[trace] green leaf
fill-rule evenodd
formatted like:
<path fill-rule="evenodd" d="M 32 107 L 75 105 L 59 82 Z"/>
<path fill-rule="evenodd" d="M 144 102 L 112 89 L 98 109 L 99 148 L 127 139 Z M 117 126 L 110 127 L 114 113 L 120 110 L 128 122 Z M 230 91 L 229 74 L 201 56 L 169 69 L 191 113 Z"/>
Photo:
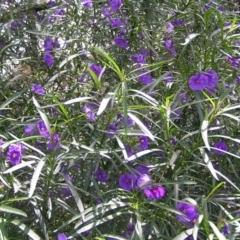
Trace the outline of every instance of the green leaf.
<path fill-rule="evenodd" d="M 20 221 L 18 220 L 12 220 L 11 223 L 19 228 L 27 235 L 32 239 L 35 240 L 41 240 L 40 236 L 36 234 L 33 230 L 28 227 Z"/>
<path fill-rule="evenodd" d="M 210 151 L 210 146 L 208 140 L 208 123 L 210 123 L 206 120 L 203 120 L 201 127 L 201 132 L 202 138 L 205 144 L 206 148 Z"/>
<path fill-rule="evenodd" d="M 101 115 L 101 114 L 105 109 L 107 106 L 109 102 L 113 97 L 115 94 L 115 93 L 110 92 L 112 93 L 107 93 L 104 97 L 100 104 L 97 114 L 97 115 Z"/>
<path fill-rule="evenodd" d="M 27 217 L 27 214 L 21 210 L 20 210 L 16 208 L 10 207 L 7 205 L 0 205 L 0 211 L 7 213 L 15 214 L 20 215 L 26 217 Z"/>
<path fill-rule="evenodd" d="M 18 92 L 14 94 L 9 98 L 6 100 L 8 101 L 6 101 L 0 105 L 0 109 L 2 109 L 6 107 L 7 106 L 16 99 L 20 96 L 25 92 L 27 91 L 27 89 L 23 89 L 23 90 Z"/>
<path fill-rule="evenodd" d="M 173 240 L 184 240 L 188 237 L 193 233 L 193 229 L 189 229 L 185 231 L 176 236 Z"/>
<path fill-rule="evenodd" d="M 218 240 L 227 240 L 223 234 L 222 234 L 214 223 L 210 221 L 208 221 L 209 224 L 216 236 L 217 236 Z"/>
<path fill-rule="evenodd" d="M 94 47 L 94 50 L 98 53 L 99 53 L 106 58 L 109 62 L 110 63 L 112 64 L 112 68 L 120 77 L 121 73 L 120 69 L 115 61 L 106 53 L 100 49 L 96 47 Z"/>
<path fill-rule="evenodd" d="M 3 172 L 3 174 L 5 174 L 13 172 L 24 167 L 31 165 L 35 163 L 35 161 L 30 161 L 26 162 L 22 161 L 20 164 L 16 165 L 9 169 Z"/>
<path fill-rule="evenodd" d="M 217 180 L 219 180 L 216 172 L 207 154 L 204 149 L 200 148 L 200 151 L 205 163 L 206 163 L 206 165 L 212 174 L 213 177 Z"/>
<path fill-rule="evenodd" d="M 78 54 L 74 54 L 69 56 L 65 59 L 59 64 L 59 68 L 62 68 L 65 64 L 73 59 L 82 55 L 82 53 L 76 53 Z"/>
<path fill-rule="evenodd" d="M 144 133 L 146 135 L 153 141 L 154 141 L 154 137 L 153 135 L 148 129 L 136 116 L 131 113 L 128 113 L 128 115 L 140 128 Z"/>
<path fill-rule="evenodd" d="M 29 198 L 31 198 L 35 190 L 37 183 L 39 179 L 39 177 L 41 173 L 43 167 L 45 163 L 45 159 L 41 159 L 38 164 L 35 170 L 31 180 L 29 194 Z"/>

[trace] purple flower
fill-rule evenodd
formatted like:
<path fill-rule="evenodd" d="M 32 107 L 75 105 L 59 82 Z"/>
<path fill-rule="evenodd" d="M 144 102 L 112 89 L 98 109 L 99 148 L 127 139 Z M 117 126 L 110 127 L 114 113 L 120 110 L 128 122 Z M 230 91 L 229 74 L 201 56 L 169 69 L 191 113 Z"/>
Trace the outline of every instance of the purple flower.
<path fill-rule="evenodd" d="M 174 32 L 174 25 L 170 22 L 168 22 L 166 30 L 166 32 L 170 34 Z"/>
<path fill-rule="evenodd" d="M 177 27 L 183 26 L 184 22 L 184 20 L 182 19 L 176 19 L 171 22 L 174 27 L 179 26 Z"/>
<path fill-rule="evenodd" d="M 103 14 L 106 18 L 110 18 L 111 17 L 110 12 L 108 9 L 104 8 L 101 9 Z"/>
<path fill-rule="evenodd" d="M 65 14 L 65 10 L 63 9 L 57 9 L 55 12 L 56 15 L 61 16 Z"/>
<path fill-rule="evenodd" d="M 84 7 L 88 9 L 92 7 L 93 5 L 92 0 L 82 0 L 82 3 Z"/>
<path fill-rule="evenodd" d="M 134 232 L 135 228 L 134 224 L 130 223 L 126 226 L 126 228 L 128 235 L 130 235 Z"/>
<path fill-rule="evenodd" d="M 107 176 L 106 172 L 103 171 L 99 169 L 95 172 L 95 179 L 100 182 L 106 182 L 107 178 Z"/>
<path fill-rule="evenodd" d="M 17 145 L 13 144 L 11 145 L 10 145 L 7 153 L 7 157 L 11 164 L 12 165 L 16 165 L 20 163 L 21 161 L 21 157 L 24 150 L 23 149 L 22 145 L 18 144 Z"/>
<path fill-rule="evenodd" d="M 108 128 L 109 132 L 107 134 L 108 137 L 113 137 L 114 136 L 114 132 L 118 129 L 117 128 L 115 125 L 111 124 L 110 124 Z"/>
<path fill-rule="evenodd" d="M 189 86 L 191 90 L 194 90 L 201 91 L 207 87 L 208 83 L 208 79 L 205 75 L 201 73 L 197 73 L 197 74 L 191 77 L 190 76 L 189 82 Z"/>
<path fill-rule="evenodd" d="M 43 120 L 39 120 L 37 123 L 37 125 L 38 131 L 41 136 L 48 137 L 50 136 L 50 134 L 46 127 L 46 126 Z"/>
<path fill-rule="evenodd" d="M 73 180 L 73 179 L 68 173 L 64 173 L 65 178 L 69 181 L 72 182 Z"/>
<path fill-rule="evenodd" d="M 48 38 L 44 40 L 44 47 L 46 51 L 52 51 L 53 49 L 53 40 L 49 38 Z"/>
<path fill-rule="evenodd" d="M 171 118 L 179 118 L 177 119 L 181 118 L 181 114 L 180 110 L 176 109 L 174 110 L 173 110 L 171 114 Z"/>
<path fill-rule="evenodd" d="M 64 233 L 59 233 L 57 236 L 57 240 L 68 240 L 68 239 Z"/>
<path fill-rule="evenodd" d="M 65 186 L 61 188 L 62 197 L 65 198 L 71 197 L 72 195 L 70 188 L 67 186 Z"/>
<path fill-rule="evenodd" d="M 97 105 L 93 103 L 94 104 L 85 105 L 83 108 L 83 112 L 86 113 L 87 120 L 94 121 L 96 121 L 96 113 L 92 111 L 95 110 L 97 107 Z"/>
<path fill-rule="evenodd" d="M 239 59 L 237 57 L 231 56 L 229 58 L 228 56 L 228 61 L 233 67 L 238 68 L 239 68 Z"/>
<path fill-rule="evenodd" d="M 142 84 L 146 85 L 152 82 L 153 80 L 151 75 L 142 75 L 144 76 L 140 76 L 139 79 Z"/>
<path fill-rule="evenodd" d="M 53 47 L 56 48 L 60 48 L 60 44 L 58 40 L 57 40 L 53 42 Z"/>
<path fill-rule="evenodd" d="M 19 22 L 12 22 L 10 26 L 10 28 L 14 30 L 17 29 L 21 28 L 22 26 L 23 25 Z"/>
<path fill-rule="evenodd" d="M 48 16 L 47 19 L 48 23 L 52 24 L 53 22 L 53 16 Z"/>
<path fill-rule="evenodd" d="M 218 149 L 214 149 L 214 152 L 219 155 L 223 155 L 226 154 L 222 151 L 227 151 L 228 149 L 228 147 L 225 142 L 220 141 L 218 142 L 217 142 L 213 145 L 215 146 L 213 147 Z"/>
<path fill-rule="evenodd" d="M 181 215 L 177 214 L 177 217 L 180 222 L 185 223 L 190 223 L 191 221 L 195 221 L 196 217 L 198 217 L 198 215 L 196 207 L 192 205 L 187 203 L 188 202 L 179 202 L 177 206 L 177 209 L 183 213 L 183 215 Z"/>
<path fill-rule="evenodd" d="M 146 150 L 148 147 L 148 137 L 146 136 L 140 136 L 139 139 L 140 146 L 140 150 Z"/>
<path fill-rule="evenodd" d="M 226 236 L 230 234 L 230 229 L 229 224 L 225 221 L 224 220 L 223 234 Z"/>
<path fill-rule="evenodd" d="M 131 60 L 132 61 L 136 63 L 145 64 L 146 62 L 145 57 L 144 59 L 144 55 L 140 54 L 135 54 L 130 58 Z"/>
<path fill-rule="evenodd" d="M 173 74 L 171 73 L 169 73 L 166 77 L 165 79 L 166 83 L 172 83 L 173 81 Z"/>
<path fill-rule="evenodd" d="M 148 174 L 149 170 L 148 167 L 141 165 L 140 165 L 135 169 L 136 171 L 136 172 L 138 175 L 143 174 Z"/>
<path fill-rule="evenodd" d="M 134 178 L 132 174 L 122 174 L 119 179 L 119 186 L 125 190 L 130 191 L 134 189 Z"/>
<path fill-rule="evenodd" d="M 136 182 L 136 187 L 140 189 L 141 190 L 143 190 L 151 186 L 152 182 L 152 178 L 147 174 L 143 174 L 139 176 L 138 175 Z"/>
<path fill-rule="evenodd" d="M 95 73 L 97 77 L 99 77 L 103 69 L 103 68 L 95 64 L 92 64 L 90 67 L 91 70 Z"/>
<path fill-rule="evenodd" d="M 203 10 L 206 11 L 209 9 L 212 3 L 212 1 L 210 0 L 209 2 L 204 5 Z"/>
<path fill-rule="evenodd" d="M 52 0 L 50 0 L 48 3 L 49 8 L 50 7 L 52 7 L 56 6 L 56 2 Z"/>
<path fill-rule="evenodd" d="M 218 9 L 220 12 L 224 12 L 225 11 L 225 7 L 223 6 L 219 6 Z"/>
<path fill-rule="evenodd" d="M 172 137 L 171 137 L 170 140 L 170 144 L 172 145 L 176 145 L 176 141 L 177 143 L 176 138 Z"/>
<path fill-rule="evenodd" d="M 119 37 L 124 36 L 126 35 L 127 31 L 125 28 L 121 28 L 119 31 L 118 35 Z"/>
<path fill-rule="evenodd" d="M 142 48 L 139 53 L 144 56 L 150 55 L 149 54 L 149 53 L 147 49 L 146 48 Z"/>
<path fill-rule="evenodd" d="M 47 145 L 47 148 L 50 150 L 56 149 L 60 149 L 60 138 L 58 134 L 54 134 L 52 140 L 49 141 Z"/>
<path fill-rule="evenodd" d="M 47 52 L 46 54 L 45 52 L 44 58 L 43 58 L 45 62 L 48 67 L 52 67 L 54 63 L 54 59 L 52 55 L 51 54 Z"/>
<path fill-rule="evenodd" d="M 237 83 L 240 84 L 240 75 L 239 75 L 237 76 L 236 77 Z"/>
<path fill-rule="evenodd" d="M 205 73 L 204 74 L 207 78 L 208 79 L 207 88 L 210 89 L 215 89 L 217 85 L 219 79 L 217 74 L 214 70 L 210 70 Z"/>
<path fill-rule="evenodd" d="M 148 188 L 144 190 L 144 193 L 146 197 L 152 200 L 156 199 L 160 199 L 164 197 L 165 193 L 165 189 L 161 186 L 160 185 L 158 186 L 153 186 Z"/>
<path fill-rule="evenodd" d="M 121 0 L 110 0 L 109 3 L 109 5 L 112 11 L 114 12 L 119 10 L 122 4 Z"/>
<path fill-rule="evenodd" d="M 114 18 L 116 19 L 112 19 L 110 22 L 111 29 L 112 28 L 116 28 L 121 26 L 122 24 L 121 20 L 118 18 Z"/>
<path fill-rule="evenodd" d="M 126 39 L 119 37 L 115 37 L 113 40 L 115 44 L 119 47 L 126 49 L 128 46 L 128 41 Z"/>
<path fill-rule="evenodd" d="M 173 46 L 171 49 L 170 47 L 170 51 L 172 56 L 176 56 L 177 55 L 176 50 Z"/>
<path fill-rule="evenodd" d="M 73 167 L 74 172 L 75 171 L 78 171 L 81 167 L 81 165 L 79 164 L 75 164 Z"/>
<path fill-rule="evenodd" d="M 45 91 L 42 86 L 37 84 L 33 84 L 33 87 L 32 88 L 35 93 L 40 95 L 44 95 L 45 93 Z"/>
<path fill-rule="evenodd" d="M 186 93 L 180 93 L 178 96 L 179 100 L 180 98 L 181 103 L 186 103 L 187 99 Z"/>
<path fill-rule="evenodd" d="M 166 49 L 170 49 L 172 46 L 172 40 L 169 39 L 164 42 L 164 46 Z"/>
<path fill-rule="evenodd" d="M 103 202 L 102 199 L 101 200 L 100 198 L 96 200 L 96 204 L 98 205 L 102 203 Z"/>
<path fill-rule="evenodd" d="M 25 134 L 28 136 L 32 136 L 34 133 L 35 125 L 29 125 L 25 127 L 24 130 Z"/>

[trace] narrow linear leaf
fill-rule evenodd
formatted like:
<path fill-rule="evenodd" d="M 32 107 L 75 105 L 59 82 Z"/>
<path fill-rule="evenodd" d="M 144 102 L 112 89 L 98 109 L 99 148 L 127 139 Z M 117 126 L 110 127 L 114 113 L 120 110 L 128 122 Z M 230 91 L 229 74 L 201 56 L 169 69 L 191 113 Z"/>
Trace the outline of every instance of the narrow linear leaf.
<path fill-rule="evenodd" d="M 184 240 L 192 234 L 193 230 L 194 229 L 189 229 L 185 231 L 176 236 L 173 240 Z"/>
<path fill-rule="evenodd" d="M 41 173 L 41 171 L 45 163 L 45 160 L 43 159 L 41 159 L 36 168 L 34 172 L 33 176 L 31 180 L 29 194 L 29 198 L 31 198 L 35 190 L 37 183 L 39 179 L 39 177 Z"/>
<path fill-rule="evenodd" d="M 206 163 L 206 165 L 212 174 L 215 179 L 218 180 L 219 180 L 216 172 L 207 154 L 204 150 L 205 149 L 200 148 L 200 151 L 205 163 Z"/>
<path fill-rule="evenodd" d="M 83 213 L 84 211 L 84 209 L 83 204 L 75 188 L 72 183 L 65 178 L 65 180 L 67 183 L 73 196 L 73 198 L 74 198 L 78 208 L 82 216 L 83 222 L 85 217 Z"/>
<path fill-rule="evenodd" d="M 217 236 L 218 240 L 226 240 L 225 236 L 222 234 L 214 223 L 210 221 L 208 221 L 209 224 L 213 231 L 216 236 Z"/>
<path fill-rule="evenodd" d="M 23 90 L 16 93 L 9 97 L 7 101 L 6 101 L 0 105 L 0 109 L 5 108 L 7 106 L 16 99 L 20 96 L 25 92 L 27 91 L 27 89 L 23 89 Z"/>
<path fill-rule="evenodd" d="M 174 165 L 174 164 L 178 157 L 181 152 L 181 150 L 177 150 L 175 151 L 174 151 L 172 156 L 169 162 L 170 167 L 171 166 Z"/>
<path fill-rule="evenodd" d="M 152 141 L 154 141 L 154 137 L 153 135 L 148 129 L 136 116 L 131 113 L 128 113 L 128 115 L 141 129 Z"/>
<path fill-rule="evenodd" d="M 186 45 L 195 38 L 199 35 L 201 34 L 195 33 L 188 35 L 186 38 L 184 43 L 180 43 L 180 45 Z"/>
<path fill-rule="evenodd" d="M 82 55 L 82 53 L 76 53 L 78 54 L 74 54 L 70 56 L 69 56 L 65 59 L 59 64 L 59 68 L 62 68 L 66 63 L 75 58 Z"/>
<path fill-rule="evenodd" d="M 192 236 L 193 234 L 193 239 L 195 240 L 199 239 L 197 237 L 198 235 L 199 227 L 204 217 L 203 215 L 199 215 L 199 216 L 194 226 Z"/>
<path fill-rule="evenodd" d="M 20 210 L 16 208 L 11 207 L 7 205 L 0 205 L 0 211 L 3 212 L 14 214 L 20 215 L 26 217 L 27 217 L 27 214 L 21 210 Z"/>
<path fill-rule="evenodd" d="M 26 166 L 27 166 L 31 165 L 35 163 L 35 161 L 30 161 L 26 162 L 21 162 L 20 164 L 16 165 L 13 167 L 9 169 L 2 173 L 5 174 L 10 173 L 22 168 Z"/>
<path fill-rule="evenodd" d="M 40 236 L 35 233 L 34 231 L 18 220 L 12 220 L 11 223 L 19 228 L 25 232 L 31 239 L 36 240 L 41 240 Z"/>
<path fill-rule="evenodd" d="M 204 142 L 207 149 L 210 150 L 210 146 L 208 140 L 208 123 L 210 123 L 206 120 L 203 120 L 201 127 L 201 134 Z"/>
<path fill-rule="evenodd" d="M 104 97 L 100 104 L 97 114 L 98 115 L 99 115 L 104 111 L 107 106 L 109 102 L 115 94 L 111 92 L 109 93 L 107 93 Z"/>
<path fill-rule="evenodd" d="M 67 105 L 79 102 L 82 102 L 92 99 L 91 97 L 80 97 L 78 98 L 72 99 L 65 102 L 64 104 Z"/>

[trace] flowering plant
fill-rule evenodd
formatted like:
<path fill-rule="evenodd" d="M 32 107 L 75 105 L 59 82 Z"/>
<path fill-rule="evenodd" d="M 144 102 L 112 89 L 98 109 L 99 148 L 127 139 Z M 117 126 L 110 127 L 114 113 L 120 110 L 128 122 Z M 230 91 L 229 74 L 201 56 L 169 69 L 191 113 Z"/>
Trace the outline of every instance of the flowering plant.
<path fill-rule="evenodd" d="M 240 88 L 239 55 L 240 40 L 238 8 L 233 0 L 206 1 L 122 0 L 67 0 L 51 0 L 41 7 L 26 6 L 26 1 L 8 0 L 0 3 L 4 13 L 1 17 L 0 56 L 1 61 L 0 148 L 1 169 L 0 174 L 1 223 L 0 236 L 4 239 L 64 240 L 71 239 L 199 239 L 238 239 L 240 226 L 239 217 L 239 143 Z M 19 65 L 25 66 L 32 71 L 19 71 Z"/>

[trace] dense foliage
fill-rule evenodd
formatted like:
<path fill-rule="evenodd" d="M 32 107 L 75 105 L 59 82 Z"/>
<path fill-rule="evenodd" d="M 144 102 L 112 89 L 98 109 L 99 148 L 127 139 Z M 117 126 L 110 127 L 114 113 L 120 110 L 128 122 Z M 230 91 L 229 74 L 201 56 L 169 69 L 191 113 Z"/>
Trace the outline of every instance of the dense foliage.
<path fill-rule="evenodd" d="M 0 184 L 0 240 L 33 239 L 59 240 L 74 239 L 142 239 L 196 240 L 217 239 L 239 239 L 240 234 L 239 207 L 240 192 L 239 179 L 240 170 L 239 157 L 240 149 L 239 126 L 240 58 L 239 5 L 238 1 L 172 0 L 56 0 L 32 2 L 12 0 L 6 0 L 1 2 L 0 28 L 0 75 L 1 79 L 0 128 Z"/>

